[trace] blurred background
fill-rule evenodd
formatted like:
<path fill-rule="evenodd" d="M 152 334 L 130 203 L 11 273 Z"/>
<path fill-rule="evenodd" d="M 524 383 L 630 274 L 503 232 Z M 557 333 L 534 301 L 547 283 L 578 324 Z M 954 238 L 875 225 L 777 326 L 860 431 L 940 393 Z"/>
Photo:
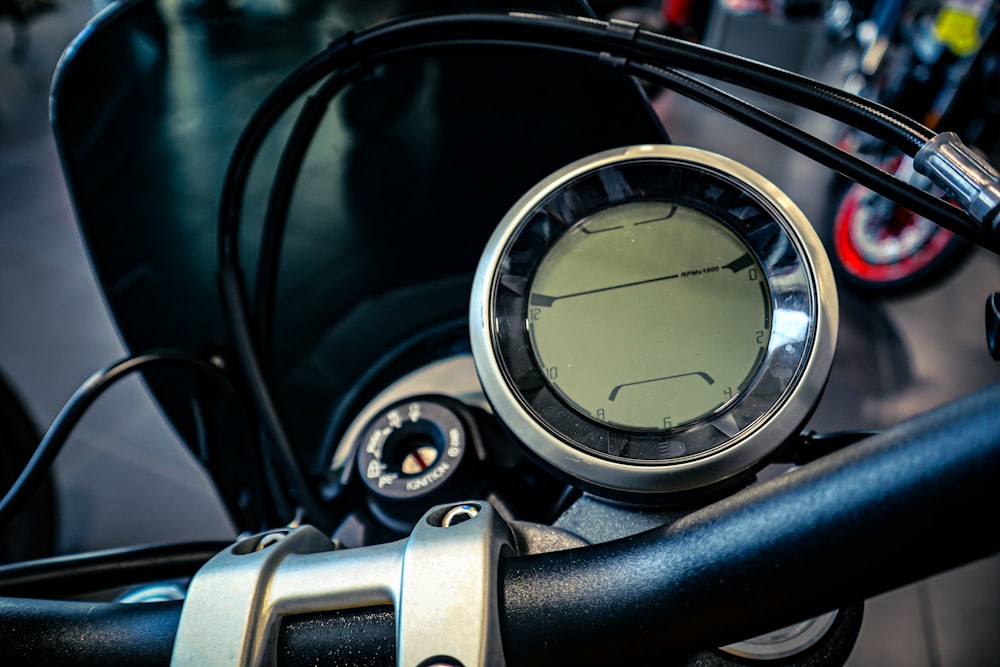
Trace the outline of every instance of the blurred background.
<path fill-rule="evenodd" d="M 89 0 L 12 0 L 0 1 L 0 372 L 21 398 L 40 433 L 86 376 L 125 355 L 79 234 L 48 121 L 48 90 L 60 53 L 101 7 Z M 861 229 L 853 275 L 850 261 L 840 270 L 842 322 L 838 355 L 826 396 L 809 427 L 818 430 L 883 427 L 1000 379 L 1000 368 L 987 354 L 983 330 L 983 304 L 987 294 L 1000 288 L 1000 261 L 985 252 L 963 249 L 911 284 L 858 269 L 858 262 L 881 251 L 865 245 L 864 224 L 854 223 Z M 54 551 L 68 553 L 130 544 L 231 537 L 234 531 L 205 474 L 163 418 L 142 383 L 132 379 L 114 389 L 89 412 L 54 465 L 54 484 L 58 523 Z M 969 62 L 987 47 L 978 43 L 923 58 L 918 23 L 906 34 L 897 31 L 907 3 L 667 2 L 662 7 L 598 6 L 599 11 L 642 20 L 661 29 L 881 96 L 902 95 L 917 104 L 906 85 L 961 93 L 961 76 L 971 76 Z M 1000 644 L 994 638 L 1000 623 L 1000 558 L 994 557 L 875 599 L 868 604 L 861 638 L 849 665 L 918 666 L 1000 665 Z M 833 244 L 832 226 L 839 215 L 849 227 L 855 210 L 880 210 L 813 163 L 673 94 L 652 90 L 650 96 L 673 141 L 717 151 L 752 166 L 782 187 Z M 894 156 L 833 124 L 758 98 L 776 114 L 886 165 Z M 920 108 L 958 122 L 988 145 L 993 121 L 988 101 L 979 100 L 972 118 L 934 96 Z M 923 229 L 882 210 L 879 215 L 893 219 L 895 244 L 880 252 L 896 252 Z M 916 83 L 892 68 L 914 71 L 916 52 L 927 75 Z M 942 3 L 924 3 L 937 21 Z"/>

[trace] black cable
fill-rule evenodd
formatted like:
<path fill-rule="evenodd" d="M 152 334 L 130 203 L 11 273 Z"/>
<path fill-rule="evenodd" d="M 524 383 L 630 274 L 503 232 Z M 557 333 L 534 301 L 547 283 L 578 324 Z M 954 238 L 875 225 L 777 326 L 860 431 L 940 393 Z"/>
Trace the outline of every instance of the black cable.
<path fill-rule="evenodd" d="M 957 208 L 901 181 L 864 161 L 798 129 L 785 121 L 714 87 L 677 72 L 626 61 L 620 64 L 627 72 L 676 91 L 727 115 L 754 129 L 795 149 L 827 167 L 836 170 L 885 196 L 893 198 L 924 217 L 943 221 L 945 226 L 982 245 L 998 251 L 1000 244 L 974 224 Z M 308 98 L 296 121 L 276 170 L 264 224 L 257 271 L 254 319 L 261 349 L 266 349 L 273 317 L 275 284 L 281 243 L 293 190 L 306 152 L 331 100 L 349 81 L 350 77 L 334 75 L 315 93 Z M 382 54 L 373 60 L 378 63 L 409 56 L 418 51 L 461 46 L 470 47 L 475 44 L 454 41 L 421 45 Z M 552 53 L 589 59 L 599 54 L 578 50 L 537 47 Z M 527 44 L 493 41 L 477 43 L 481 47 L 532 48 Z"/>
<path fill-rule="evenodd" d="M 792 148 L 815 161 L 852 179 L 879 194 L 886 197 L 995 253 L 1000 253 L 1000 239 L 990 234 L 974 223 L 957 207 L 891 175 L 861 159 L 795 127 L 788 122 L 714 87 L 675 71 L 661 69 L 642 64 L 627 62 L 623 66 L 626 71 L 673 90 L 731 117 L 749 127 Z"/>
<path fill-rule="evenodd" d="M 52 598 L 59 598 L 158 580 L 193 576 L 202 565 L 219 552 L 232 545 L 232 541 L 204 541 L 198 542 L 128 547 L 48 558 L 19 563 L 0 565 L 0 596 Z"/>
<path fill-rule="evenodd" d="M 871 134 L 880 135 L 880 128 L 895 135 L 879 137 L 889 142 L 909 144 L 911 154 L 933 135 L 930 130 L 892 110 L 798 75 L 742 58 L 639 30 L 636 36 L 643 35 L 652 45 L 639 51 L 651 51 L 658 59 L 673 57 L 689 69 L 745 85 L 756 82 L 751 88 L 773 95 L 787 93 L 794 96 L 791 101 L 842 120 L 838 113 L 843 112 L 853 116 Z M 232 187 L 246 172 L 268 128 L 297 97 L 294 91 L 306 89 L 323 75 L 323 70 L 337 64 L 347 44 L 358 50 L 379 33 L 413 28 L 413 24 L 436 27 L 438 23 L 469 20 L 467 15 L 392 23 L 337 43 L 326 59 L 317 57 L 299 69 L 263 103 L 249 124 L 234 153 L 233 165 L 244 165 L 229 170 L 224 189 L 223 215 L 220 221 L 220 257 L 237 266 L 238 210 L 244 187 Z M 544 24 L 549 27 L 554 20 L 573 21 L 572 25 L 607 25 L 593 20 L 544 17 Z M 309 104 L 300 116 L 300 122 L 307 122 L 306 114 L 319 116 L 327 103 Z M 494 40 L 463 40 L 466 47 L 476 42 L 513 46 L 513 42 Z M 504 15 L 471 16 L 475 20 L 491 22 L 509 17 Z M 278 187 L 279 175 L 272 193 L 290 197 L 290 187 Z M 268 302 L 267 286 L 258 287 L 258 304 Z M 269 204 L 269 212 L 282 205 L 281 198 L 272 196 L 273 207 Z M 936 212 L 941 217 L 956 217 L 942 208 Z M 307 147 L 299 145 L 293 149 L 302 154 Z M 370 54 L 368 62 L 385 59 Z M 537 21 L 538 17 L 521 18 L 517 21 Z M 319 117 L 313 117 L 310 122 L 319 123 Z M 271 310 L 265 306 L 256 312 Z M 714 70 L 721 64 L 724 71 Z M 869 169 L 867 179 L 875 170 Z M 924 210 L 929 205 L 925 197 Z M 873 121 L 881 125 L 869 126 Z M 461 42 L 451 37 L 456 45 Z"/>
<path fill-rule="evenodd" d="M 767 95 L 851 124 L 898 147 L 911 156 L 937 134 L 921 123 L 893 109 L 801 75 L 735 55 L 714 51 L 712 55 L 713 66 L 696 69 L 698 59 L 706 57 L 706 52 L 714 50 L 699 45 L 679 49 L 685 42 L 646 31 L 640 31 L 640 38 L 648 41 L 650 48 L 649 54 L 666 66 L 679 67 L 680 62 L 688 63 L 688 58 L 695 59 L 683 69 L 708 75 Z M 721 75 L 714 72 L 715 66 L 724 61 L 727 69 Z"/>
<path fill-rule="evenodd" d="M 296 99 L 338 67 L 369 62 L 381 52 L 430 41 L 461 41 L 467 44 L 478 41 L 530 43 L 544 37 L 542 44 L 611 52 L 626 57 L 651 56 L 655 65 L 677 67 L 728 81 L 784 99 L 844 122 L 856 124 L 867 132 L 912 154 L 934 135 L 927 128 L 886 107 L 789 72 L 693 44 L 638 30 L 632 39 L 614 38 L 608 23 L 591 19 L 532 15 L 483 14 L 479 15 L 453 15 L 396 21 L 343 37 L 289 75 L 259 106 L 236 143 L 223 186 L 219 225 L 219 267 L 239 266 L 238 231 L 246 182 L 251 164 L 269 130 Z"/>
<path fill-rule="evenodd" d="M 314 93 L 307 98 L 295 122 L 281 155 L 270 191 L 262 230 L 255 282 L 255 293 L 253 315 L 257 335 L 256 342 L 259 353 L 266 358 L 270 348 L 271 326 L 274 312 L 277 275 L 285 227 L 295 185 L 309 147 L 333 97 L 361 74 L 361 70 L 356 68 L 346 72 L 339 72 L 333 75 Z"/>
<path fill-rule="evenodd" d="M 266 439 L 268 434 L 258 427 L 257 431 L 258 439 L 258 452 L 260 459 L 263 463 L 262 472 L 265 484 L 270 493 L 273 505 L 270 509 L 273 514 L 280 518 L 281 523 L 286 524 L 290 523 L 297 514 L 298 510 L 297 504 L 294 498 L 290 498 L 283 486 L 283 482 L 279 474 L 271 464 L 272 452 Z"/>
<path fill-rule="evenodd" d="M 329 512 L 308 480 L 303 468 L 291 446 L 258 359 L 252 338 L 247 314 L 245 286 L 238 267 L 230 266 L 220 270 L 219 277 L 220 291 L 235 349 L 242 366 L 250 396 L 256 410 L 262 431 L 260 436 L 272 461 L 277 465 L 293 499 L 306 511 L 309 522 L 326 532 L 333 528 Z"/>
<path fill-rule="evenodd" d="M 245 187 L 254 159 L 269 131 L 291 104 L 323 76 L 319 72 L 329 71 L 343 64 L 351 43 L 348 35 L 308 61 L 279 84 L 258 107 L 238 139 L 224 177 L 220 206 L 218 249 L 220 295 L 226 319 L 243 372 L 249 394 L 260 422 L 262 443 L 266 446 L 271 459 L 278 465 L 293 497 L 308 513 L 309 520 L 322 529 L 331 527 L 328 512 L 308 481 L 303 468 L 290 444 L 259 362 L 248 319 L 246 291 L 239 262 L 238 235 Z"/>
<path fill-rule="evenodd" d="M 518 14 L 505 15 L 486 14 L 441 16 L 397 21 L 342 38 L 289 75 L 258 107 L 237 142 L 223 184 L 219 224 L 219 274 L 223 303 L 243 369 L 267 439 L 296 499 L 305 506 L 314 521 L 327 513 L 308 481 L 287 436 L 258 359 L 259 351 L 250 332 L 246 293 L 239 262 L 238 239 L 242 205 L 250 168 L 266 135 L 293 102 L 323 78 L 340 67 L 361 68 L 385 57 L 385 53 L 394 50 L 398 54 L 433 41 L 467 47 L 472 45 L 517 46 L 549 51 L 576 52 L 591 58 L 597 49 L 601 59 L 650 58 L 654 65 L 679 67 L 736 83 L 744 87 L 779 97 L 853 125 L 913 155 L 934 134 L 922 125 L 890 109 L 789 72 L 696 45 L 639 30 L 632 26 L 588 19 Z M 262 303 L 268 303 L 267 291 L 274 286 L 261 285 Z M 881 179 L 869 170 L 865 178 L 873 182 Z M 900 183 L 897 187 L 902 193 L 913 186 Z M 288 197 L 295 174 L 289 171 Z M 855 165 L 854 171 L 861 174 L 866 168 Z M 830 161 L 844 160 L 831 152 Z M 275 248 L 264 251 L 277 256 Z M 304 145 L 293 150 L 305 152 Z"/>
<path fill-rule="evenodd" d="M 247 297 L 238 260 L 239 207 L 236 202 L 242 200 L 250 165 L 267 132 L 263 125 L 275 122 L 299 95 L 313 84 L 302 72 L 314 66 L 309 63 L 286 80 L 287 85 L 269 96 L 254 115 L 237 144 L 223 189 L 233 199 L 227 207 L 225 196 L 219 230 L 220 278 L 224 306 L 237 353 L 247 378 L 251 395 L 260 415 L 265 438 L 272 446 L 272 452 L 292 490 L 292 495 L 308 513 L 310 521 L 321 525 L 329 522 L 328 512 L 311 485 L 284 429 L 260 360 L 260 349 L 269 342 L 277 271 L 281 244 L 292 194 L 306 152 L 332 98 L 369 67 L 416 53 L 456 47 L 452 42 L 432 42 L 408 45 L 381 54 L 363 63 L 357 63 L 333 75 L 304 105 L 281 156 L 268 201 L 258 267 L 255 316 L 257 340 L 253 339 L 246 305 Z M 513 45 L 571 55 L 571 50 L 542 44 Z M 456 45 L 495 48 L 500 43 L 476 41 Z"/>
<path fill-rule="evenodd" d="M 724 80 L 795 104 L 851 124 L 900 148 L 911 155 L 936 134 L 920 123 L 882 105 L 785 70 L 699 45 L 632 27 L 628 24 L 602 21 L 587 18 L 518 13 L 509 15 L 489 14 L 460 14 L 404 20 L 381 25 L 352 36 L 352 44 L 361 59 L 368 58 L 379 51 L 421 41 L 488 40 L 534 41 L 574 48 L 593 49 L 666 67 L 674 67 Z"/>
<path fill-rule="evenodd" d="M 94 374 L 78 388 L 57 415 L 20 475 L 0 501 L 0 526 L 14 517 L 36 490 L 48 472 L 52 463 L 74 428 L 89 407 L 110 387 L 120 380 L 136 371 L 156 366 L 185 366 L 206 374 L 231 387 L 229 379 L 222 370 L 205 361 L 172 351 L 161 351 L 132 356 Z"/>
<path fill-rule="evenodd" d="M 222 489 L 222 482 L 234 468 L 222 465 L 225 459 L 213 445 L 210 435 L 214 430 L 209 423 L 209 416 L 198 397 L 198 388 L 196 387 L 190 401 L 190 406 L 197 457 L 205 468 L 216 486 L 220 488 L 220 497 L 230 517 L 239 530 L 257 532 L 274 525 L 272 508 L 275 501 L 275 491 L 264 487 L 265 482 L 263 459 L 259 454 L 251 458 L 250 465 L 241 460 L 236 465 L 235 469 L 238 475 L 237 488 L 233 490 Z M 227 387 L 242 409 L 244 416 L 251 414 L 246 398 L 230 380 Z M 243 452 L 260 452 L 259 438 L 255 438 L 256 448 L 246 447 Z M 241 480 L 248 484 L 245 491 L 240 485 Z M 231 431 L 231 427 L 227 425 L 224 430 Z M 250 436 L 256 432 L 251 428 Z"/>

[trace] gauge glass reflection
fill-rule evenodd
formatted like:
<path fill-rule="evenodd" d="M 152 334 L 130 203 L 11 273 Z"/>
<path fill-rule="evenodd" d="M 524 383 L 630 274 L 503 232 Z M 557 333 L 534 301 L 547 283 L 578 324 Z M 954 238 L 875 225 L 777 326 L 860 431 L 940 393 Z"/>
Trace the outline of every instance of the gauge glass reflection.
<path fill-rule="evenodd" d="M 669 202 L 644 200 L 611 206 L 577 223 L 549 249 L 531 281 L 526 321 L 534 357 L 548 384 L 565 401 L 596 421 L 636 430 L 668 430 L 703 418 L 735 400 L 753 379 L 767 351 L 771 324 L 771 298 L 762 266 L 746 244 L 723 223 L 697 209 Z"/>

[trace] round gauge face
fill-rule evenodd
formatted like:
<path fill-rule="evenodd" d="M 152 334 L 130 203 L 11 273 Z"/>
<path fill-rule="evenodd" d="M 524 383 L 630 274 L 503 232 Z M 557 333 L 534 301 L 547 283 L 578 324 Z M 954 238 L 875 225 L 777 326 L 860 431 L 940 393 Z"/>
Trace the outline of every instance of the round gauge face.
<path fill-rule="evenodd" d="M 546 380 L 561 398 L 592 419 L 628 429 L 665 430 L 682 426 L 713 413 L 735 399 L 758 371 L 770 338 L 771 298 L 761 265 L 746 244 L 722 222 L 692 207 L 664 201 L 636 201 L 608 207 L 577 223 L 554 243 L 540 264 L 529 288 L 527 327 L 534 356 Z"/>
<path fill-rule="evenodd" d="M 760 175 L 731 160 L 696 149 L 672 146 L 640 146 L 606 151 L 561 169 L 530 190 L 506 215 L 491 238 L 475 275 L 470 310 L 470 338 L 478 375 L 494 411 L 519 441 L 539 459 L 594 493 L 637 499 L 687 492 L 729 482 L 758 466 L 770 453 L 798 433 L 818 401 L 830 370 L 836 338 L 837 300 L 829 261 L 810 224 L 786 196 Z"/>

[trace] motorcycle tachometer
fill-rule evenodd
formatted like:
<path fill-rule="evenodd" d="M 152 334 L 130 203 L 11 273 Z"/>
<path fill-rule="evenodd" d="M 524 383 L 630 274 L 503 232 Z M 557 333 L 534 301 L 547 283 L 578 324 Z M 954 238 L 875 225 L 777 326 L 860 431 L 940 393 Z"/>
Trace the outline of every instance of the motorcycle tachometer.
<path fill-rule="evenodd" d="M 832 362 L 837 326 L 837 299 L 828 260 L 811 226 L 794 204 L 764 177 L 731 160 L 690 147 L 642 146 L 604 152 L 568 166 L 539 183 L 512 208 L 491 238 L 477 271 L 471 302 L 472 347 L 480 380 L 498 416 L 536 456 L 586 486 L 618 495 L 679 493 L 712 485 L 749 470 L 798 431 L 818 401 Z"/>

